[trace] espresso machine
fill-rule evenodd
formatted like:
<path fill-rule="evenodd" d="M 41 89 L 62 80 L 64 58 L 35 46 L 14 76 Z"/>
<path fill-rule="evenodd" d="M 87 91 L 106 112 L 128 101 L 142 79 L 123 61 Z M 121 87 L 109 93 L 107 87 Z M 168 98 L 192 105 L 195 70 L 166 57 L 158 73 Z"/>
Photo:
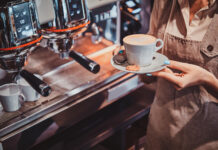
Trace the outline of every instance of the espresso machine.
<path fill-rule="evenodd" d="M 43 36 L 43 39 L 41 43 L 41 47 L 47 47 L 53 51 L 59 54 L 60 58 L 68 59 L 70 57 L 72 58 L 88 70 L 93 73 L 98 73 L 100 69 L 100 65 L 86 57 L 86 56 L 73 50 L 74 41 L 77 37 L 82 35 L 83 32 L 87 29 L 90 22 L 89 16 L 89 12 L 86 5 L 87 5 L 85 0 L 35 0 L 36 5 L 39 18 L 39 21 L 41 25 L 41 32 Z"/>
<path fill-rule="evenodd" d="M 28 46 L 23 65 L 6 71 L 14 73 L 23 72 L 24 67 L 29 71 L 39 73 L 49 84 L 52 88 L 52 92 L 49 97 L 42 98 L 36 103 L 28 103 L 18 112 L 13 113 L 11 116 L 3 111 L 1 112 L 0 127 L 0 150 L 2 145 L 5 150 L 16 149 L 19 145 L 23 145 L 20 149 L 24 150 L 34 146 L 39 146 L 45 142 L 46 148 L 37 148 L 40 149 L 48 149 L 50 143 L 52 145 L 50 149 L 54 149 L 53 144 L 58 145 L 64 141 L 64 149 L 76 149 L 77 147 L 95 146 L 90 144 L 90 140 L 98 142 L 113 134 L 111 132 L 117 131 L 117 123 L 112 126 L 106 123 L 116 122 L 122 120 L 132 120 L 133 113 L 138 112 L 138 106 L 130 109 L 131 113 L 126 113 L 126 110 L 121 112 L 117 115 L 117 111 L 113 111 L 113 117 L 108 117 L 109 113 L 106 111 L 107 115 L 101 114 L 104 108 L 109 107 L 124 96 L 142 85 L 136 75 L 132 74 L 128 74 L 115 69 L 110 63 L 110 59 L 114 50 L 120 50 L 120 4 L 119 0 L 87 0 L 87 8 L 85 0 L 18 0 L 15 5 L 26 3 L 37 6 L 36 12 L 33 18 L 33 25 L 37 25 L 34 29 L 34 34 L 29 36 L 21 41 L 27 40 L 31 41 L 38 40 L 37 42 Z M 72 126 L 76 125 L 81 122 L 87 127 L 79 126 L 78 130 L 83 129 L 82 134 L 76 134 L 70 130 Z M 101 113 L 100 118 L 83 123 L 83 120 L 88 119 L 97 113 Z M 99 65 L 83 56 L 77 53 L 79 52 L 101 64 L 101 72 Z M 86 64 L 87 68 L 91 73 L 81 67 L 77 62 L 81 63 L 82 65 Z M 17 55 L 26 50 L 17 48 L 16 52 L 18 51 Z M 68 136 L 70 134 L 76 136 L 75 140 Z M 71 56 L 76 62 L 66 58 Z M 84 138 L 87 140 L 82 140 L 87 134 L 91 138 Z M 50 142 L 50 139 L 55 139 L 55 142 Z M 28 65 L 25 66 L 26 62 L 28 57 Z M 41 45 L 37 48 L 39 41 Z M 87 9 L 91 12 L 91 17 Z M 6 30 L 1 30 L 1 32 L 8 31 Z M 7 48 L 14 47 L 9 45 Z M 108 120 L 115 118 L 117 120 Z M 88 134 L 84 133 L 90 130 Z M 77 60 L 75 56 L 79 56 Z M 45 137 L 40 135 L 47 135 Z M 81 133 L 80 131 L 75 133 Z M 95 133 L 94 131 L 100 131 Z"/>
<path fill-rule="evenodd" d="M 36 49 L 37 46 L 42 39 L 42 35 L 37 31 L 40 31 L 40 23 L 39 25 L 37 14 L 35 10 L 35 4 L 30 0 L 21 0 L 11 1 L 13 0 L 8 1 L 4 0 L 6 1 L 1 2 L 0 11 L 0 66 L 3 70 L 7 71 L 8 75 L 6 76 L 11 76 L 11 83 L 19 76 L 23 77 L 33 88 L 43 96 L 47 96 L 50 94 L 51 90 L 50 86 L 43 81 L 38 78 L 34 75 L 23 68 L 27 63 L 27 58 L 32 51 Z"/>

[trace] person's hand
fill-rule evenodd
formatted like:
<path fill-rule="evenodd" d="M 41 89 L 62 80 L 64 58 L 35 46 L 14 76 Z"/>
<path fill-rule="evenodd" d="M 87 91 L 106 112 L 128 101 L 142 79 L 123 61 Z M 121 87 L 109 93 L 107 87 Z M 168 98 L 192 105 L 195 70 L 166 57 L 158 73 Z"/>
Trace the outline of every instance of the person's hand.
<path fill-rule="evenodd" d="M 176 61 L 171 60 L 168 66 L 164 69 L 160 71 L 149 74 L 146 75 L 151 76 L 156 76 L 161 77 L 173 83 L 174 84 L 176 89 L 179 90 L 183 89 L 184 88 L 192 86 L 205 84 L 210 83 L 213 76 L 210 72 L 196 65 L 185 63 L 183 63 Z M 177 70 L 181 72 L 182 73 L 176 73 L 171 70 L 172 69 Z"/>

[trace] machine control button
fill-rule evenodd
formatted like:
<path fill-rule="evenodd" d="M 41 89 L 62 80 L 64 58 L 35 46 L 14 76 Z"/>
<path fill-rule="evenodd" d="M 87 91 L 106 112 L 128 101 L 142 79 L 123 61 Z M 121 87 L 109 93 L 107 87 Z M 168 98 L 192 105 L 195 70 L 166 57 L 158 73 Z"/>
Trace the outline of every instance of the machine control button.
<path fill-rule="evenodd" d="M 20 28 L 18 28 L 17 31 L 19 33 L 23 30 Z"/>
<path fill-rule="evenodd" d="M 25 20 L 23 19 L 21 20 L 20 21 L 21 26 L 22 25 L 25 24 Z"/>
<path fill-rule="evenodd" d="M 30 26 L 28 24 L 26 27 L 25 25 L 25 30 L 29 30 L 30 28 Z"/>
<path fill-rule="evenodd" d="M 20 14 L 19 13 L 15 13 L 14 17 L 15 15 L 15 18 L 18 18 Z"/>
<path fill-rule="evenodd" d="M 78 9 L 76 12 L 78 14 L 80 14 L 81 10 Z"/>
<path fill-rule="evenodd" d="M 27 13 L 27 11 L 23 11 L 22 14 L 25 16 Z"/>
<path fill-rule="evenodd" d="M 77 4 L 73 4 L 72 8 L 73 7 L 75 10 L 77 8 Z"/>
<path fill-rule="evenodd" d="M 73 15 L 75 14 L 73 10 L 71 13 L 71 16 L 75 16 Z"/>

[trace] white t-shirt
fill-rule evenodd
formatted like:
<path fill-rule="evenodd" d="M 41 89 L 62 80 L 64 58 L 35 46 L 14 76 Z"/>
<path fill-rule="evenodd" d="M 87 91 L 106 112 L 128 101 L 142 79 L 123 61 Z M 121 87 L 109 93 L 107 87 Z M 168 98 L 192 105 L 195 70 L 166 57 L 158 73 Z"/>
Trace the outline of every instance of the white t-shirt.
<path fill-rule="evenodd" d="M 210 0 L 209 6 L 207 6 L 203 8 L 196 12 L 192 20 L 189 25 L 190 11 L 189 0 L 172 0 L 172 3 L 176 3 L 172 9 L 175 10 L 171 15 L 171 20 L 169 21 L 168 28 L 169 30 L 167 31 L 168 33 L 177 37 L 189 40 L 198 41 L 202 41 L 203 38 L 212 20 L 214 12 L 218 9 L 217 3 L 214 2 L 217 0 Z M 158 13 L 159 8 L 155 8 L 155 4 L 153 10 L 154 8 L 152 16 L 156 16 L 155 13 Z M 157 20 L 153 19 L 153 23 Z"/>

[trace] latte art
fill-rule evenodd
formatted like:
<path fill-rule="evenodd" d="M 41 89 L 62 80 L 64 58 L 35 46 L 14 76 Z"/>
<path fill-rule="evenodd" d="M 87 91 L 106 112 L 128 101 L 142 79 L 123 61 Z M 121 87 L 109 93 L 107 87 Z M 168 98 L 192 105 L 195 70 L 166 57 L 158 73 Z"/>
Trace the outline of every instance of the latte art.
<path fill-rule="evenodd" d="M 150 35 L 140 34 L 136 34 L 128 36 L 123 39 L 124 42 L 132 45 L 145 45 L 154 43 L 156 40 L 156 38 Z"/>

